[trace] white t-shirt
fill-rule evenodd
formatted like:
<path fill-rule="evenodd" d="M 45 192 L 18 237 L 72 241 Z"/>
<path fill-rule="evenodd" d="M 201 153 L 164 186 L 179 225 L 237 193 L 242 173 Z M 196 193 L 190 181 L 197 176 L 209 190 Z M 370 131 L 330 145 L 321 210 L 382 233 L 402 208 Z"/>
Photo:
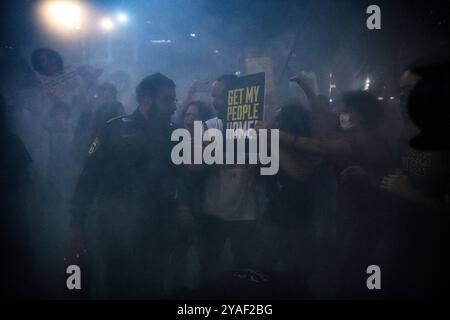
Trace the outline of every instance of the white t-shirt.
<path fill-rule="evenodd" d="M 230 165 L 225 164 L 217 165 L 212 171 L 205 181 L 205 192 L 204 213 L 213 215 L 227 221 L 246 220 L 256 220 L 260 206 L 258 197 L 262 194 L 260 188 L 256 183 L 258 171 L 255 165 Z M 206 129 L 214 128 L 222 130 L 223 126 L 222 120 L 216 117 L 205 122 Z"/>

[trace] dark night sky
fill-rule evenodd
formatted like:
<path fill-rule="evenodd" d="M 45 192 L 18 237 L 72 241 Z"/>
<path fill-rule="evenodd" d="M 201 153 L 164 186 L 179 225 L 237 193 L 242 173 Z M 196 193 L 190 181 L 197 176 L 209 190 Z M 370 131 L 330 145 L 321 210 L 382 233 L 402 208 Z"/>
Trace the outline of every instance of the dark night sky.
<path fill-rule="evenodd" d="M 317 71 L 343 68 L 340 73 L 345 77 L 348 61 L 357 64 L 362 71 L 376 73 L 381 75 L 389 73 L 394 82 L 400 70 L 412 61 L 444 45 L 448 45 L 449 33 L 449 16 L 448 1 L 411 1 L 397 0 L 393 1 L 309 0 L 173 0 L 160 1 L 156 0 L 137 0 L 135 1 L 90 1 L 91 4 L 100 10 L 109 10 L 126 9 L 133 17 L 136 35 L 143 41 L 150 36 L 164 38 L 181 39 L 192 30 L 209 36 L 204 43 L 199 38 L 195 50 L 212 50 L 211 48 L 228 48 L 228 54 L 242 54 L 242 48 L 254 48 L 262 50 L 277 39 L 287 39 L 285 45 L 295 52 L 297 61 L 306 68 Z M 40 26 L 34 17 L 33 6 L 37 1 L 3 1 L 1 13 L 1 38 L 0 45 L 17 46 L 30 45 L 42 32 Z M 366 9 L 369 4 L 378 4 L 382 9 L 382 30 L 370 31 L 365 28 Z M 287 52 L 280 52 L 280 56 L 285 60 Z M 185 50 L 189 44 L 185 43 L 179 50 Z M 291 38 L 280 38 L 281 35 L 291 35 Z M 383 76 L 388 83 L 388 76 Z"/>
<path fill-rule="evenodd" d="M 405 41 L 441 41 L 448 39 L 449 19 L 448 1 L 407 1 L 401 0 L 391 1 L 361 1 L 339 0 L 335 1 L 325 0 L 314 1 L 286 0 L 229 0 L 225 1 L 209 0 L 178 0 L 158 1 L 152 0 L 112 1 L 88 1 L 98 7 L 105 8 L 124 8 L 143 21 L 153 18 L 173 16 L 173 25 L 180 31 L 189 26 L 201 25 L 206 20 L 215 19 L 218 23 L 209 31 L 232 43 L 240 38 L 233 35 L 231 26 L 236 26 L 242 32 L 253 35 L 249 41 L 258 42 L 273 37 L 282 32 L 295 29 L 301 25 L 304 32 L 314 32 L 318 30 L 328 33 L 337 42 L 339 38 L 345 38 L 345 33 L 340 32 L 364 22 L 366 18 L 365 9 L 369 4 L 378 4 L 382 10 L 383 29 L 392 34 L 392 38 L 408 37 Z M 33 16 L 32 6 L 38 1 L 20 0 L 18 1 L 2 1 L 1 20 L 2 42 L 17 43 L 23 43 L 30 40 L 37 28 Z"/>

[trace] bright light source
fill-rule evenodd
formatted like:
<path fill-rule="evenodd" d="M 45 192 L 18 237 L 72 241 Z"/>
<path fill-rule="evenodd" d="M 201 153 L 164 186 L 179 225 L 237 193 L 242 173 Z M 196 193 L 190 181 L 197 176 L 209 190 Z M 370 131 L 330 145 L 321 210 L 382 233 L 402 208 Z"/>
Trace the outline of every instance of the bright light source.
<path fill-rule="evenodd" d="M 378 97 L 378 100 L 384 100 L 384 98 L 382 97 Z"/>
<path fill-rule="evenodd" d="M 369 78 L 366 78 L 364 85 L 364 89 L 365 91 L 369 90 L 370 84 L 371 82 Z"/>
<path fill-rule="evenodd" d="M 48 1 L 43 4 L 42 9 L 43 16 L 46 21 L 50 26 L 54 28 L 58 28 L 58 32 L 62 29 L 71 30 L 77 30 L 81 28 L 82 10 L 79 4 L 73 1 Z"/>
<path fill-rule="evenodd" d="M 111 31 L 114 27 L 114 23 L 112 19 L 108 18 L 102 18 L 100 22 L 100 27 L 106 31 Z"/>
<path fill-rule="evenodd" d="M 394 100 L 396 98 L 392 96 L 391 95 L 390 100 Z"/>
<path fill-rule="evenodd" d="M 333 99 L 329 99 L 330 104 L 332 101 L 333 103 Z"/>
<path fill-rule="evenodd" d="M 191 38 L 192 37 L 196 37 L 196 33 L 190 33 Z"/>
<path fill-rule="evenodd" d="M 122 23 L 126 23 L 128 20 L 128 16 L 124 13 L 118 13 L 116 18 L 117 18 L 118 21 Z"/>
<path fill-rule="evenodd" d="M 234 74 L 237 76 L 240 76 L 241 74 L 241 72 L 240 71 L 236 71 Z"/>

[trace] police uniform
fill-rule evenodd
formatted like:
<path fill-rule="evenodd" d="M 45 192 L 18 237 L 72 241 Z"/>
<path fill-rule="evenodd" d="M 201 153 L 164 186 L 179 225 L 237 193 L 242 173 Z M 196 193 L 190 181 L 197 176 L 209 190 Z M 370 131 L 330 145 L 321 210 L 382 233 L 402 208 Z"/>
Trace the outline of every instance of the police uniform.
<path fill-rule="evenodd" d="M 73 226 L 84 231 L 86 245 L 92 267 L 92 283 L 94 295 L 109 298 L 158 298 L 162 293 L 163 283 L 169 249 L 174 231 L 173 220 L 178 191 L 177 171 L 170 158 L 172 144 L 170 136 L 174 126 L 168 122 L 154 119 L 147 120 L 137 109 L 133 114 L 110 119 L 103 130 L 90 146 L 86 163 L 78 182 L 72 205 L 72 218 Z"/>

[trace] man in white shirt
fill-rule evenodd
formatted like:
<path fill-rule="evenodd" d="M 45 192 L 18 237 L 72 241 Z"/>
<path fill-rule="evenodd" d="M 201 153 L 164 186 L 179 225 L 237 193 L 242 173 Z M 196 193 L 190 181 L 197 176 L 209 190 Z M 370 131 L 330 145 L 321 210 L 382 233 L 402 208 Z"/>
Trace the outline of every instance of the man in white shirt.
<path fill-rule="evenodd" d="M 223 164 L 208 168 L 209 172 L 205 184 L 205 196 L 203 206 L 203 213 L 199 218 L 200 268 L 202 280 L 206 280 L 218 271 L 218 265 L 227 239 L 229 239 L 235 267 L 242 268 L 250 268 L 256 266 L 256 258 L 259 253 L 256 246 L 256 222 L 258 215 L 262 208 L 261 202 L 262 188 L 261 183 L 256 182 L 259 177 L 259 168 L 255 165 L 235 165 Z M 225 97 L 228 83 L 237 77 L 233 75 L 225 75 L 218 78 L 213 82 L 211 90 L 212 98 L 212 103 L 217 113 L 217 117 L 205 121 L 205 129 L 215 128 L 223 131 L 223 120 L 226 115 Z"/>

